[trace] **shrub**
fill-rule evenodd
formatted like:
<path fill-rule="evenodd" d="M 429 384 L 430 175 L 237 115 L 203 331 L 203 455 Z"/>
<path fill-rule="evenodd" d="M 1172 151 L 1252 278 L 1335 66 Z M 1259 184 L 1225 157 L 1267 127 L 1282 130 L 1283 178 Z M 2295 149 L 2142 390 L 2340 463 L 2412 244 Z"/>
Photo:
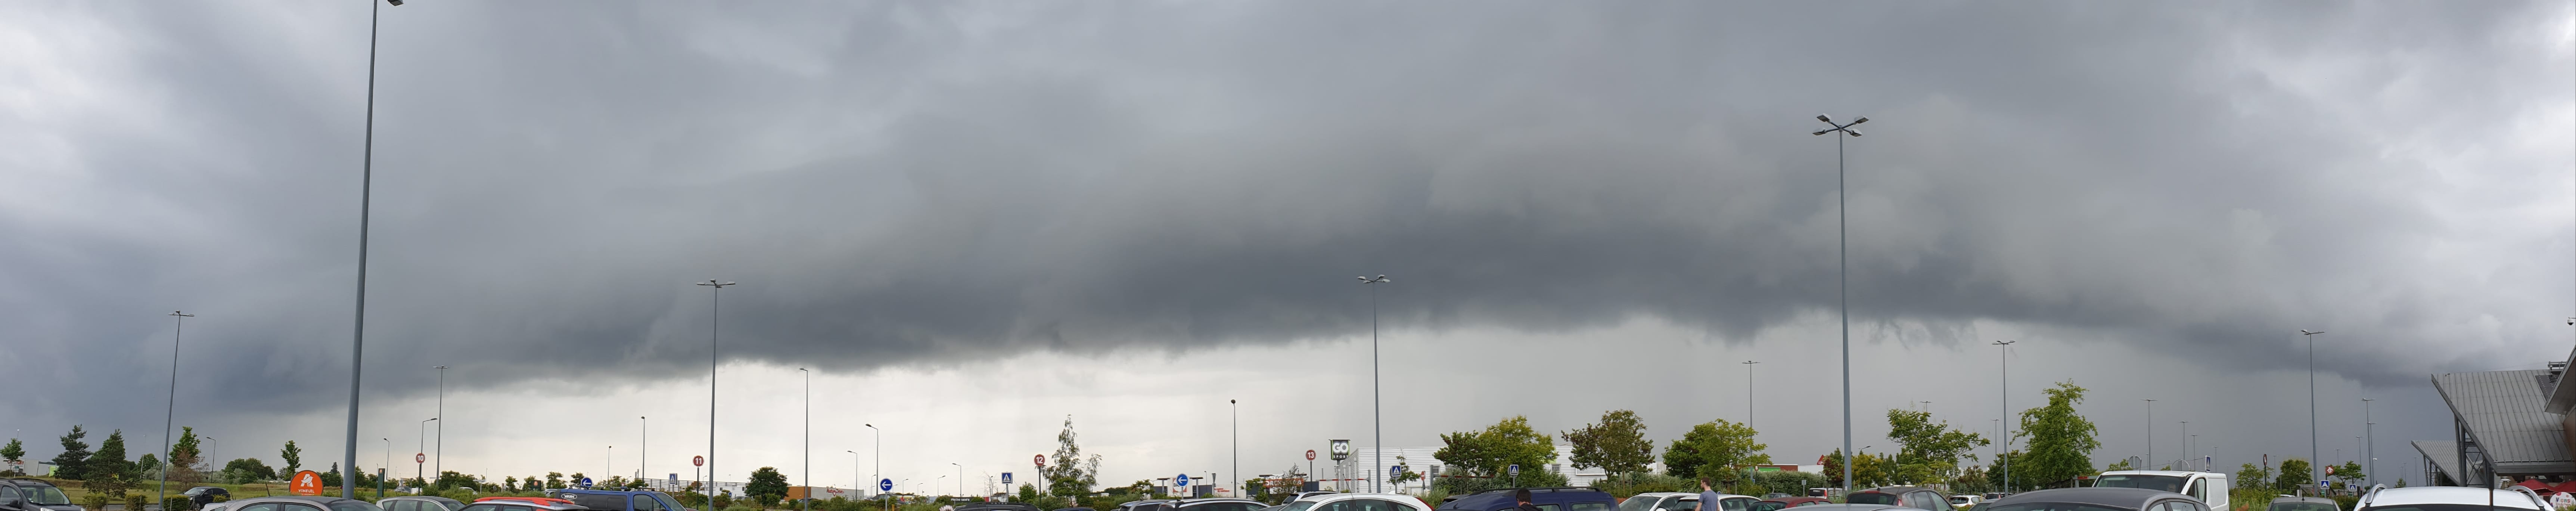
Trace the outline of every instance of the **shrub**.
<path fill-rule="evenodd" d="M 1697 491 L 1696 483 L 1690 479 L 1658 473 L 1641 473 L 1622 475 L 1597 482 L 1592 486 L 1620 498 L 1625 498 L 1639 493 Z"/>
<path fill-rule="evenodd" d="M 127 510 L 144 510 L 150 502 L 150 497 L 140 493 L 135 493 L 127 496 L 124 503 Z M 184 498 L 180 500 L 188 500 Z"/>
<path fill-rule="evenodd" d="M 1805 495 L 1808 488 L 1824 487 L 1829 486 L 1829 478 L 1819 473 L 1784 471 L 1764 471 L 1753 474 L 1751 486 L 1759 492 L 1747 492 L 1748 495 L 1760 496 L 1770 493 L 1782 493 L 1794 496 Z"/>

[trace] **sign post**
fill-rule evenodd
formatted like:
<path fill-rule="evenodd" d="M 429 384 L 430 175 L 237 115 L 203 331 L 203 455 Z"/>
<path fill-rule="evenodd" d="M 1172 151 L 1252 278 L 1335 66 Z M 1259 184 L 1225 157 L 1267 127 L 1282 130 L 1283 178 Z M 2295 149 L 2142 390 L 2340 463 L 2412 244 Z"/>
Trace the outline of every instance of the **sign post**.
<path fill-rule="evenodd" d="M 310 496 L 321 496 L 323 486 L 318 474 L 310 470 L 296 472 L 290 484 L 290 491 L 293 495 Z"/>
<path fill-rule="evenodd" d="M 1520 471 L 1518 464 L 1508 465 L 1507 470 L 1513 481 L 1513 486 L 1517 487 L 1517 476 Z"/>

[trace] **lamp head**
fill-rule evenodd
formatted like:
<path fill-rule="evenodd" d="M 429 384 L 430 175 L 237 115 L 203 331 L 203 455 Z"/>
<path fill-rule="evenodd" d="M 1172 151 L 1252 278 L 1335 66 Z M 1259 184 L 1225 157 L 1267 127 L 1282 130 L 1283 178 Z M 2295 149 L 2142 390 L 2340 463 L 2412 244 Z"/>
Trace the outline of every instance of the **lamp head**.
<path fill-rule="evenodd" d="M 1828 124 L 1832 124 L 1833 122 L 1828 116 L 1819 114 L 1821 115 L 1816 116 L 1817 120 L 1828 123 Z"/>

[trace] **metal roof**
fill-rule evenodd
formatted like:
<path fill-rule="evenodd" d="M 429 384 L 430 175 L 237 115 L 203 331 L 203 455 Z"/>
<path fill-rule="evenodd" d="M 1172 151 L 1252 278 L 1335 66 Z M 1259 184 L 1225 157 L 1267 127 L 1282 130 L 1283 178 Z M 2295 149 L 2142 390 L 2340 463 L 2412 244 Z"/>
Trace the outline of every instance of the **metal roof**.
<path fill-rule="evenodd" d="M 2465 425 L 2469 437 L 2477 442 L 2499 475 L 2576 473 L 2576 456 L 2571 456 L 2563 437 L 2562 416 L 2547 412 L 2548 396 L 2543 384 L 2555 385 L 2549 370 L 2519 370 L 2437 374 L 2430 377 L 2433 384 L 2453 413 Z"/>
<path fill-rule="evenodd" d="M 2414 448 L 2427 459 L 2433 461 L 2434 468 L 2443 476 L 2455 481 L 2463 480 L 2458 462 L 2457 441 L 2410 441 Z M 2424 485 L 2431 485 L 2432 481 L 2425 481 Z"/>

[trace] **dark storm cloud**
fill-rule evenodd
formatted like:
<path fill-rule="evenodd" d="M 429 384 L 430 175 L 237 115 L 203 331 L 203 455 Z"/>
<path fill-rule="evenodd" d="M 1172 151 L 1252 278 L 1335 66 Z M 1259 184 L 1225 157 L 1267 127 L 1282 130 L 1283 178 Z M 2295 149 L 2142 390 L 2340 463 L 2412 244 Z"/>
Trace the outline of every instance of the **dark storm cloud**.
<path fill-rule="evenodd" d="M 2264 368 L 2289 359 L 2296 327 L 2338 331 L 2329 365 L 2359 378 L 2392 382 L 2537 343 L 2567 298 L 2564 148 L 2515 145 L 2503 122 L 2534 138 L 2566 127 L 2532 113 L 2565 111 L 2566 36 L 2535 20 L 2565 19 L 2558 4 L 2175 5 L 1936 3 L 1854 5 L 1194 3 L 611 5 L 421 1 L 384 12 L 368 330 L 371 389 L 408 395 L 427 384 L 431 363 L 455 365 L 468 386 L 562 379 L 596 385 L 685 375 L 706 357 L 707 277 L 744 282 L 724 292 L 726 357 L 856 369 L 1041 349 L 1081 352 L 1336 337 L 1366 331 L 1370 297 L 1352 275 L 1390 274 L 1379 295 L 1389 325 L 1566 331 L 1657 315 L 1733 338 L 1836 305 L 1834 141 L 1809 135 L 1815 113 L 1874 118 L 1850 144 L 1851 300 L 1859 334 L 1903 330 L 1942 343 L 1978 318 L 2026 322 L 2116 341 L 2222 349 L 2235 367 Z M 331 405 L 345 376 L 365 62 L 365 13 L 185 5 L 53 14 L 94 20 L 109 43 L 47 47 L 63 74 L 115 87 L 21 80 L 21 91 L 130 93 L 54 116 L 22 103 L 5 129 L 43 151 L 9 164 L 62 194 L 29 193 L 0 220 L 5 307 L 23 325 L 5 361 L 64 390 L 145 388 L 168 339 L 167 308 L 198 311 L 190 357 L 206 389 L 268 411 Z M 2426 355 L 2428 342 L 2470 349 Z"/>

